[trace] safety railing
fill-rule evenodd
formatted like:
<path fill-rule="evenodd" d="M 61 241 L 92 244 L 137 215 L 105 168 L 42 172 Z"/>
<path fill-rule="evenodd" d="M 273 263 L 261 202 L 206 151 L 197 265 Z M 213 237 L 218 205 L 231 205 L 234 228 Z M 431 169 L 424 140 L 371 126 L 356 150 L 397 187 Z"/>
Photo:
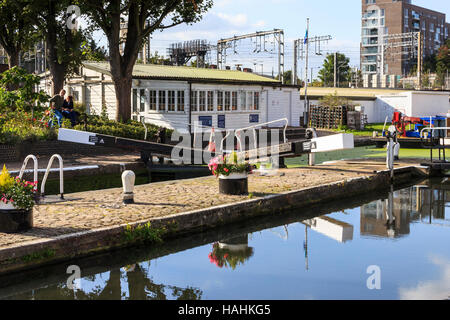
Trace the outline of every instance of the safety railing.
<path fill-rule="evenodd" d="M 283 132 L 283 139 L 285 144 L 287 141 L 286 133 L 289 122 L 290 121 L 286 118 L 276 120 L 272 121 L 251 126 L 244 128 L 236 129 L 235 131 L 235 135 L 238 141 L 239 152 L 240 151 L 242 151 L 242 143 L 240 135 L 242 131 L 249 130 L 253 130 L 254 142 L 254 148 L 257 149 L 258 147 L 256 128 L 267 125 L 280 122 L 285 122 L 285 124 Z"/>
<path fill-rule="evenodd" d="M 148 129 L 146 125 L 145 120 L 152 120 L 162 122 L 166 122 L 172 124 L 179 124 L 194 128 L 194 139 L 193 141 L 195 146 L 195 140 L 196 142 L 198 132 L 197 132 L 196 128 L 202 128 L 211 130 L 211 134 L 218 132 L 222 133 L 223 132 L 227 132 L 227 129 L 223 130 L 219 129 L 217 130 L 213 127 L 211 126 L 207 126 L 194 123 L 190 123 L 181 121 L 162 119 L 149 117 L 147 116 L 140 116 L 141 118 L 141 122 L 143 125 L 145 129 L 145 135 L 144 139 L 147 140 L 148 133 Z"/>
<path fill-rule="evenodd" d="M 19 174 L 19 177 L 21 180 L 25 172 L 25 170 L 30 159 L 32 159 L 34 163 L 33 172 L 34 183 L 36 183 L 35 188 L 34 186 L 34 191 L 37 192 L 38 188 L 37 184 L 38 178 L 38 160 L 36 156 L 32 155 L 28 155 L 24 160 L 24 161 Z"/>
<path fill-rule="evenodd" d="M 184 125 L 188 127 L 194 127 L 194 142 L 194 144 L 197 138 L 197 132 L 195 128 L 201 128 L 210 129 L 212 134 L 216 132 L 226 133 L 222 139 L 220 145 L 220 150 L 223 151 L 223 145 L 225 140 L 234 132 L 235 135 L 239 143 L 239 150 L 242 151 L 242 144 L 240 136 L 240 132 L 247 130 L 253 130 L 254 142 L 254 146 L 256 150 L 258 144 L 257 137 L 256 128 L 280 122 L 285 122 L 283 133 L 283 140 L 285 144 L 287 142 L 287 138 L 286 133 L 289 122 L 287 118 L 280 119 L 259 124 L 253 125 L 248 127 L 236 129 L 213 130 L 214 127 L 180 121 L 163 119 L 146 116 L 141 116 L 141 123 L 143 124 L 145 131 L 145 136 L 144 138 L 146 141 L 148 133 L 148 129 L 146 125 L 145 120 L 152 120 L 162 122 L 166 122 L 172 124 L 180 124 Z"/>
<path fill-rule="evenodd" d="M 41 197 L 44 198 L 45 196 L 45 185 L 51 168 L 54 160 L 55 158 L 58 159 L 59 163 L 60 181 L 60 198 L 64 200 L 64 184 L 63 177 L 64 173 L 63 160 L 61 156 L 57 154 L 55 154 L 50 158 L 41 186 Z"/>

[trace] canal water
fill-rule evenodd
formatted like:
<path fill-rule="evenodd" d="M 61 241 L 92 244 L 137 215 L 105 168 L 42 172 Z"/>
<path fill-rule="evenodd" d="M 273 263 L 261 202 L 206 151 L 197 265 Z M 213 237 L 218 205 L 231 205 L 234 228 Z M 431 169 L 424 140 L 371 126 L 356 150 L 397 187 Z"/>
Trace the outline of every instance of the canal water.
<path fill-rule="evenodd" d="M 450 299 L 450 181 L 443 180 L 426 181 L 410 187 L 343 202 L 308 208 L 301 208 L 287 214 L 270 216 L 178 239 L 169 240 L 162 245 L 129 249 L 72 261 L 32 271 L 0 278 L 0 299 L 248 299 Z M 82 278 L 72 283 L 70 277 L 78 267 Z"/>

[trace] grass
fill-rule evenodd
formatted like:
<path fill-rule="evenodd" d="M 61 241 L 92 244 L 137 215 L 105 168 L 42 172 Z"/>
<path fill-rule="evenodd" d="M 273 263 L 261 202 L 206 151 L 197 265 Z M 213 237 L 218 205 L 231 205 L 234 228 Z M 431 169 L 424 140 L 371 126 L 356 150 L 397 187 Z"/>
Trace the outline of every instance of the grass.
<path fill-rule="evenodd" d="M 374 124 L 370 124 L 366 125 L 364 130 L 360 130 L 340 129 L 327 129 L 330 131 L 340 133 L 351 133 L 356 136 L 368 136 L 372 137 L 373 131 L 374 131 L 378 132 L 381 137 L 382 131 L 383 131 L 384 123 L 376 123 Z M 386 130 L 389 125 L 389 123 L 387 123 L 386 128 Z"/>
<path fill-rule="evenodd" d="M 320 153 L 316 154 L 315 163 L 318 164 L 329 161 L 333 161 L 345 159 L 380 158 L 386 158 L 386 149 L 378 148 L 374 146 L 368 146 L 364 147 L 357 147 L 353 149 L 349 150 L 342 150 L 324 153 Z M 425 149 L 400 149 L 400 159 L 405 158 L 429 159 L 430 154 L 429 150 Z M 288 168 L 292 168 L 306 166 L 308 163 L 308 155 L 304 155 L 296 158 L 289 158 L 285 159 L 285 163 Z"/>

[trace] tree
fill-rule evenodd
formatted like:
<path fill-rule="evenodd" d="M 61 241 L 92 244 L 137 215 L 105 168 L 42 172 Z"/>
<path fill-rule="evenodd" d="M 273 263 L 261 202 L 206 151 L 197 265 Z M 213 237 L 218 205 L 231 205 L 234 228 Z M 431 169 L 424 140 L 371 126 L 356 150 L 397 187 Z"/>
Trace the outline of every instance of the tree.
<path fill-rule="evenodd" d="M 67 0 L 50 0 L 46 1 L 36 0 L 29 0 L 27 9 L 36 13 L 37 17 L 35 23 L 39 30 L 41 39 L 46 40 L 48 66 L 52 77 L 53 86 L 52 89 L 53 94 L 57 93 L 63 88 L 65 79 L 69 76 L 78 72 L 78 69 L 87 52 L 87 43 L 88 39 L 82 30 L 78 30 L 70 24 L 74 22 L 69 20 L 70 14 L 66 12 L 73 1 Z M 91 30 L 87 30 L 86 33 Z"/>
<path fill-rule="evenodd" d="M 155 31 L 167 29 L 183 23 L 193 23 L 199 21 L 204 13 L 212 6 L 212 0 L 156 0 L 152 1 L 144 0 L 115 0 L 105 1 L 80 0 L 76 2 L 82 7 L 82 12 L 86 12 L 94 26 L 103 30 L 108 40 L 110 63 L 110 71 L 115 88 L 117 109 L 116 120 L 125 122 L 131 118 L 131 103 L 132 71 L 145 39 Z M 121 39 L 121 23 L 126 24 L 127 31 L 125 36 Z M 123 43 L 123 50 L 120 49 Z"/>
<path fill-rule="evenodd" d="M 105 48 L 103 47 L 98 47 L 97 44 L 94 39 L 90 38 L 84 43 L 82 47 L 83 51 L 85 54 L 84 59 L 90 61 L 107 61 L 108 59 L 108 54 Z"/>
<path fill-rule="evenodd" d="M 338 96 L 337 92 L 336 90 L 334 94 L 329 94 L 320 99 L 319 100 L 319 104 L 322 106 L 331 106 L 329 107 L 336 106 L 352 106 L 354 105 L 352 101 L 344 97 Z"/>
<path fill-rule="evenodd" d="M 36 92 L 35 87 L 40 81 L 39 77 L 35 75 L 27 73 L 25 69 L 16 66 L 0 74 L 0 112 L 16 112 L 21 111 L 30 112 L 28 111 L 34 112 L 35 108 L 40 107 L 46 102 L 47 102 L 49 97 L 42 91 Z M 7 87 L 14 87 L 15 90 L 6 91 Z"/>
<path fill-rule="evenodd" d="M 341 82 L 345 86 L 351 79 L 351 69 L 349 65 L 350 60 L 343 54 L 337 53 L 337 80 L 338 86 L 341 86 Z M 323 68 L 319 72 L 319 78 L 326 87 L 334 85 L 334 54 L 328 54 L 323 64 Z"/>
<path fill-rule="evenodd" d="M 445 78 L 447 73 L 450 68 L 450 39 L 446 41 L 445 45 L 444 45 L 440 47 L 436 57 L 436 64 L 437 80 L 437 84 L 442 87 L 445 85 Z"/>
<path fill-rule="evenodd" d="M 284 83 L 288 85 L 292 84 L 292 71 L 290 70 L 288 70 L 283 73 L 284 79 Z M 277 80 L 279 80 L 279 75 L 278 75 L 274 78 Z M 298 82 L 298 77 L 297 80 Z"/>
<path fill-rule="evenodd" d="M 8 57 L 8 64 L 10 69 L 18 65 L 19 60 L 19 56 L 22 50 L 27 50 L 33 41 L 35 34 L 35 29 L 33 25 L 34 16 L 32 12 L 24 8 L 26 5 L 26 1 L 22 0 L 4 0 L 0 2 L 0 44 L 5 50 Z"/>

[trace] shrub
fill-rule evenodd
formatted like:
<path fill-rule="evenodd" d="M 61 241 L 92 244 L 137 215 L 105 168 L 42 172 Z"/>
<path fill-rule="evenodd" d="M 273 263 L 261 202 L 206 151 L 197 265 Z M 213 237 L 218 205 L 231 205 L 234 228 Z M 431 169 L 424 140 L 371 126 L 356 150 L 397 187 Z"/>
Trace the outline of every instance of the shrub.
<path fill-rule="evenodd" d="M 125 123 L 122 123 L 107 119 L 101 116 L 88 116 L 87 124 L 80 124 L 74 127 L 74 129 L 79 130 L 86 130 L 90 132 L 132 139 L 143 140 L 145 136 L 145 130 L 143 124 L 137 121 L 131 120 Z M 147 140 L 155 140 L 157 132 L 160 127 L 150 124 L 146 124 L 148 131 Z M 171 135 L 171 132 L 167 133 Z"/>
<path fill-rule="evenodd" d="M 48 101 L 49 97 L 44 91 L 35 92 L 35 87 L 40 81 L 39 77 L 28 73 L 23 69 L 18 67 L 14 67 L 0 74 L 0 112 L 6 112 L 13 111 L 18 112 L 22 111 L 31 112 L 42 109 L 43 104 Z"/>
<path fill-rule="evenodd" d="M 54 140 L 57 138 L 57 130 L 48 127 L 45 121 L 42 122 L 38 120 L 42 114 L 38 113 L 38 119 L 32 118 L 29 113 L 11 112 L 10 113 L 0 114 L 0 144 L 14 145 L 18 143 L 25 142 L 45 141 Z"/>

